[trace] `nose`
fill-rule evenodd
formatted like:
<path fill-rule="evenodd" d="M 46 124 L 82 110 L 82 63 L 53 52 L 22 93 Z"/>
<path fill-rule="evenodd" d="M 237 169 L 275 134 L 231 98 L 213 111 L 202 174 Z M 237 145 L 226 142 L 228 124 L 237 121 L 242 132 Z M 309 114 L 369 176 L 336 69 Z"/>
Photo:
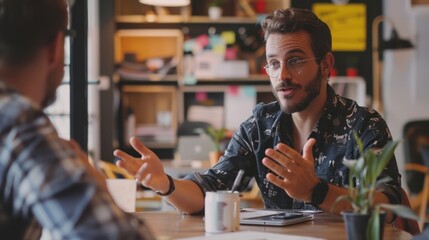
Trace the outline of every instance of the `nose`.
<path fill-rule="evenodd" d="M 278 75 L 279 80 L 284 81 L 290 81 L 292 78 L 292 76 L 290 72 L 287 68 L 287 65 L 285 64 L 281 64 L 281 68 L 280 70 L 279 77 Z"/>

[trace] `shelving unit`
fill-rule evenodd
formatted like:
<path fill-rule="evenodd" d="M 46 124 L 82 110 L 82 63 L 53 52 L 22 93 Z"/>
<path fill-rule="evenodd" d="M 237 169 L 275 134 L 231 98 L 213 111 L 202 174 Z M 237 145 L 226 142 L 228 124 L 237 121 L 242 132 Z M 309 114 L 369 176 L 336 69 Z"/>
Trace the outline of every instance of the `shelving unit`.
<path fill-rule="evenodd" d="M 120 102 L 118 112 L 118 131 L 119 147 L 126 149 L 128 144 L 127 137 L 130 126 L 129 119 L 131 111 L 133 115 L 131 127 L 135 127 L 135 132 L 142 136 L 144 130 L 156 133 L 162 128 L 175 133 L 180 123 L 186 121 L 189 108 L 194 105 L 213 106 L 224 107 L 224 102 L 232 88 L 241 89 L 251 89 L 256 102 L 269 102 L 274 100 L 271 90 L 269 79 L 265 74 L 259 72 L 261 68 L 255 67 L 255 62 L 248 77 L 238 78 L 214 78 L 196 79 L 196 83 L 190 84 L 183 80 L 183 44 L 186 39 L 193 38 L 202 34 L 218 34 L 224 31 L 234 31 L 239 42 L 246 39 L 239 39 L 239 32 L 250 38 L 262 48 L 263 42 L 257 25 L 258 17 L 224 16 L 216 20 L 212 20 L 206 16 L 183 15 L 180 11 L 187 11 L 182 9 L 171 15 L 152 18 L 142 13 L 149 11 L 147 6 L 143 6 L 136 1 L 124 0 L 115 0 L 115 23 L 116 27 L 115 38 L 115 63 L 118 67 L 125 60 L 134 59 L 138 64 L 150 58 L 163 57 L 175 57 L 180 60 L 174 72 L 160 77 L 156 75 L 128 74 L 116 71 L 115 78 L 115 83 L 120 93 Z M 176 145 L 175 136 L 167 141 L 160 141 L 155 135 L 152 140 L 145 139 L 145 144 L 158 154 L 157 150 L 164 152 L 173 151 Z M 170 115 L 170 119 L 162 124 L 159 118 L 160 113 Z M 204 93 L 208 99 L 205 103 L 198 102 L 197 97 L 200 93 Z M 250 117 L 251 112 L 247 110 L 239 114 Z M 289 1 L 278 1 L 274 4 L 289 4 Z M 245 49 L 251 53 L 255 49 Z M 203 3 L 196 1 L 193 5 Z M 160 158 L 170 158 L 165 155 Z"/>

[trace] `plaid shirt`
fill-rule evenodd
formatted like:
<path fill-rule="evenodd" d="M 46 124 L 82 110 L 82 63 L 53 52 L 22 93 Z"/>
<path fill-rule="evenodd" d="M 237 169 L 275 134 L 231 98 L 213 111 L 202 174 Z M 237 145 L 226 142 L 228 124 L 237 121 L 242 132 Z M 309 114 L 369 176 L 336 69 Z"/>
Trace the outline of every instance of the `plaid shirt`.
<path fill-rule="evenodd" d="M 39 239 L 42 228 L 48 230 L 54 239 L 153 239 L 149 230 L 142 221 L 138 219 L 131 214 L 125 213 L 117 207 L 108 193 L 100 187 L 88 173 L 84 165 L 67 144 L 63 144 L 53 126 L 45 114 L 30 101 L 17 93 L 7 88 L 0 82 L 0 209 L 0 231 L 3 239 Z"/>
<path fill-rule="evenodd" d="M 277 102 L 266 104 L 259 104 L 254 108 L 252 116 L 242 123 L 239 129 L 234 135 L 227 148 L 224 155 L 216 165 L 202 176 L 204 184 L 198 181 L 193 174 L 185 177 L 199 184 L 202 190 L 207 186 L 220 190 L 230 189 L 239 170 L 244 168 L 245 174 L 243 180 L 242 191 L 254 177 L 261 191 L 262 197 L 266 208 L 297 209 L 315 209 L 312 205 L 295 200 L 288 196 L 284 190 L 277 187 L 268 181 L 265 176 L 269 171 L 262 163 L 267 148 L 272 148 L 281 142 L 293 147 L 292 124 L 291 115 L 283 112 Z M 392 138 L 385 122 L 377 112 L 358 106 L 355 101 L 336 95 L 332 88 L 328 85 L 328 98 L 324 113 L 313 129 L 309 137 L 317 140 L 313 148 L 314 164 L 316 175 L 332 184 L 343 186 L 347 185 L 349 171 L 342 163 L 343 159 L 358 159 L 359 155 L 358 147 L 353 135 L 353 131 L 357 132 L 361 139 L 365 148 L 376 147 L 381 148 Z M 393 158 L 381 176 L 390 176 L 392 180 L 379 186 L 380 190 L 384 192 L 392 203 L 400 203 L 400 177 L 395 159 Z"/>

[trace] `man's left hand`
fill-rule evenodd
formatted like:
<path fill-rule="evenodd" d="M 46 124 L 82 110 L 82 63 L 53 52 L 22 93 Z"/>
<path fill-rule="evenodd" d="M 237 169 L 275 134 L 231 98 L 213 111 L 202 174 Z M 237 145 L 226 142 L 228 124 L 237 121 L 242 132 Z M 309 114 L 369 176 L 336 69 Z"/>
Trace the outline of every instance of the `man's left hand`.
<path fill-rule="evenodd" d="M 276 150 L 270 148 L 265 151 L 266 156 L 262 161 L 264 165 L 273 172 L 266 175 L 266 178 L 275 185 L 285 190 L 288 195 L 293 198 L 308 202 L 310 202 L 313 189 L 315 187 L 319 180 L 315 173 L 314 166 L 314 160 L 312 152 L 312 149 L 315 143 L 315 139 L 311 138 L 305 144 L 303 148 L 303 154 L 302 156 L 296 151 L 287 145 L 282 143 L 281 143 L 276 146 Z"/>

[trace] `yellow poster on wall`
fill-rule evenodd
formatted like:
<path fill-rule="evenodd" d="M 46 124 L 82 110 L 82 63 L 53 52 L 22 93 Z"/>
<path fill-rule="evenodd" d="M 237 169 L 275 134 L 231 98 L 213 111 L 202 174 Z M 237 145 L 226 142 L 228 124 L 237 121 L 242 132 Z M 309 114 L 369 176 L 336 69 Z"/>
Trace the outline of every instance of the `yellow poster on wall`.
<path fill-rule="evenodd" d="M 342 5 L 338 5 L 327 3 L 315 3 L 312 8 L 313 12 L 323 21 L 327 23 L 331 30 L 333 40 L 332 45 L 333 51 L 365 51 L 366 47 L 366 5 L 363 3 L 357 3 Z"/>

